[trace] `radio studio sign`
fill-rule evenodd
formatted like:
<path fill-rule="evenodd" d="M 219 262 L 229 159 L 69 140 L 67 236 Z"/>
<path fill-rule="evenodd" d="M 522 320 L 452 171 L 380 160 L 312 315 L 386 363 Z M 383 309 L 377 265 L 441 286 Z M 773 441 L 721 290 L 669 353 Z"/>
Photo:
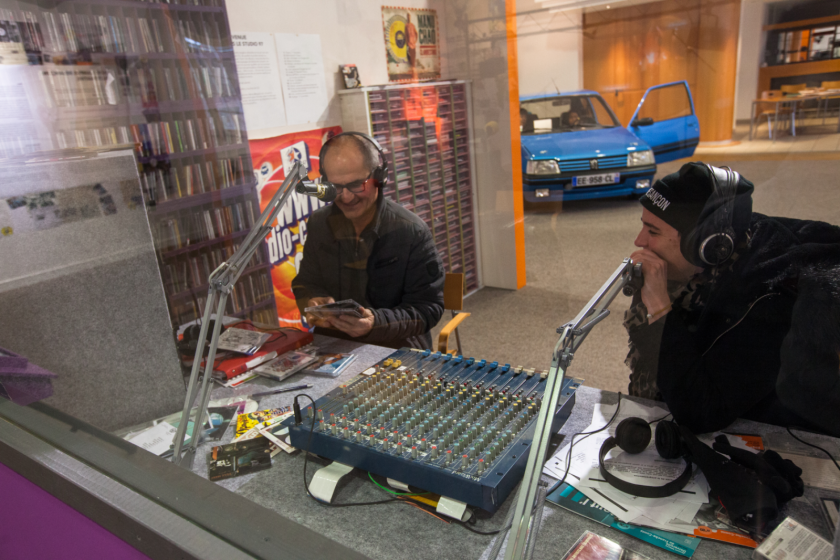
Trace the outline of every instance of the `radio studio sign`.
<path fill-rule="evenodd" d="M 384 33 L 389 81 L 396 82 L 411 82 L 440 79 L 440 53 L 436 10 L 405 8 L 382 7 Z"/>
<path fill-rule="evenodd" d="M 303 257 L 303 248 L 307 235 L 306 224 L 310 214 L 325 204 L 319 200 L 293 191 L 276 219 L 265 239 L 280 327 L 301 327 L 301 319 L 291 288 L 291 282 L 296 275 Z M 295 161 L 303 162 L 311 180 L 318 177 L 320 168 L 318 155 L 324 142 L 341 131 L 341 127 L 326 128 L 287 134 L 276 137 L 249 141 L 260 202 L 260 212 L 264 211 L 274 194 L 290 171 Z"/>

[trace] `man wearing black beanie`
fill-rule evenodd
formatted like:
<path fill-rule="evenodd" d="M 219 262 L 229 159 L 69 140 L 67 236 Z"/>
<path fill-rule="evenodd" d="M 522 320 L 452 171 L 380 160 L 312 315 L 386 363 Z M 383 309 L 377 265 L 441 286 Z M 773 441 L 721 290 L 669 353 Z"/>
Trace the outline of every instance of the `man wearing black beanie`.
<path fill-rule="evenodd" d="M 639 248 L 630 258 L 642 264 L 644 284 L 624 316 L 629 338 L 630 395 L 665 400 L 678 422 L 698 434 L 723 428 L 739 417 L 781 425 L 811 427 L 840 437 L 840 228 L 820 222 L 768 217 L 751 211 L 753 184 L 737 174 L 694 162 L 656 182 L 642 199 L 642 228 L 634 243 Z M 731 240 L 724 262 L 710 260 L 708 248 L 720 240 Z"/>

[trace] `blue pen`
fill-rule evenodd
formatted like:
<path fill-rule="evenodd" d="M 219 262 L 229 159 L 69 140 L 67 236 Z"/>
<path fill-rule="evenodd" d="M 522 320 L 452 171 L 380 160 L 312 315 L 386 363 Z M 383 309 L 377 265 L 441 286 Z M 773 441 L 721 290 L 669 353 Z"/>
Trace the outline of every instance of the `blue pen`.
<path fill-rule="evenodd" d="M 263 396 L 268 395 L 281 393 L 303 389 L 307 389 L 312 387 L 311 383 L 302 385 L 291 387 L 282 388 L 270 391 L 263 392 L 257 393 L 250 395 L 253 397 Z"/>

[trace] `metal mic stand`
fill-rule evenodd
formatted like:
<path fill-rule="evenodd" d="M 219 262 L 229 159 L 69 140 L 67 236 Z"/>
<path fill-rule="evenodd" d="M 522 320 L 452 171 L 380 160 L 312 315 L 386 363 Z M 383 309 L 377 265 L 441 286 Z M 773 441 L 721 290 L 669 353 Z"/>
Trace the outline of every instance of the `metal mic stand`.
<path fill-rule="evenodd" d="M 174 440 L 173 462 L 190 469 L 203 432 L 204 413 L 209 402 L 211 379 L 227 299 L 237 281 L 255 252 L 268 234 L 276 217 L 284 205 L 293 188 L 304 182 L 307 176 L 306 168 L 297 160 L 291 170 L 246 238 L 228 261 L 223 263 L 210 274 L 208 296 L 189 382 L 184 407 Z M 199 404 L 193 426 L 192 434 L 186 452 L 181 455 L 192 406 L 195 401 L 198 379 L 201 383 Z M 210 345 L 203 376 L 199 377 L 199 371 L 213 309 L 216 302 L 216 319 L 210 341 Z"/>
<path fill-rule="evenodd" d="M 627 295 L 632 295 L 641 283 L 641 266 L 626 258 L 572 322 L 568 323 L 557 329 L 561 336 L 554 349 L 552 363 L 546 380 L 545 397 L 538 416 L 526 469 L 517 499 L 505 554 L 505 560 L 524 559 L 528 541 L 536 538 L 536 533 L 528 530 L 534 506 L 543 465 L 547 453 L 553 419 L 560 395 L 565 374 L 577 349 L 595 325 L 607 317 L 610 313 L 607 308 L 621 290 Z"/>

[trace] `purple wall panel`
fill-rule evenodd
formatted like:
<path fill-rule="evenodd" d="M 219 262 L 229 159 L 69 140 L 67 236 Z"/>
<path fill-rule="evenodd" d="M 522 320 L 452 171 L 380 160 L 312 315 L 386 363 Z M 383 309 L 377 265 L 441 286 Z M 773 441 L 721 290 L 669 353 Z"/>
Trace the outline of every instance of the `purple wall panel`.
<path fill-rule="evenodd" d="M 29 560 L 37 558 L 64 559 L 103 558 L 118 560 L 149 560 L 147 556 L 139 552 L 122 540 L 6 466 L 0 463 L 0 557 L 4 560 Z"/>

